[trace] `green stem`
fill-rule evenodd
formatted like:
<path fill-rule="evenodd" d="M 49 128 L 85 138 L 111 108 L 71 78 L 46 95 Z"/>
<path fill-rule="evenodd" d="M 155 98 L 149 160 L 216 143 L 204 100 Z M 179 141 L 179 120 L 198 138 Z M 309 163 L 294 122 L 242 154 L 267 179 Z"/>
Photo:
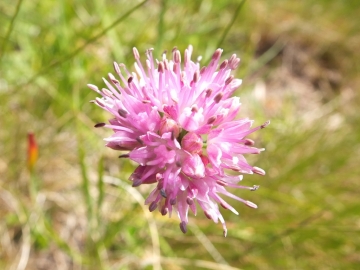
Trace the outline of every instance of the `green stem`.
<path fill-rule="evenodd" d="M 235 11 L 231 20 L 225 29 L 222 36 L 221 36 L 220 40 L 217 45 L 217 48 L 219 48 L 222 44 L 227 36 L 230 30 L 234 24 L 238 15 L 246 1 L 247 0 L 244 0 L 240 2 Z"/>
<path fill-rule="evenodd" d="M 10 24 L 10 25 L 7 32 L 1 47 L 0 50 L 0 62 L 5 52 L 8 41 L 14 26 L 15 20 L 16 19 L 18 14 L 23 0 L 19 0 L 16 7 L 15 13 L 12 18 Z"/>

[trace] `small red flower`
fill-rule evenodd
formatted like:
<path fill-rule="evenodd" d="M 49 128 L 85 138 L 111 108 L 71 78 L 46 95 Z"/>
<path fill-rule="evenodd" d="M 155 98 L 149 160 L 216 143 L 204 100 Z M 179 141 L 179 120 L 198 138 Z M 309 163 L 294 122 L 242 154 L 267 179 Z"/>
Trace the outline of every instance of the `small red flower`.
<path fill-rule="evenodd" d="M 36 162 L 38 158 L 38 147 L 35 139 L 35 135 L 32 133 L 28 133 L 28 150 L 27 165 L 30 172 L 32 172 L 34 169 Z"/>

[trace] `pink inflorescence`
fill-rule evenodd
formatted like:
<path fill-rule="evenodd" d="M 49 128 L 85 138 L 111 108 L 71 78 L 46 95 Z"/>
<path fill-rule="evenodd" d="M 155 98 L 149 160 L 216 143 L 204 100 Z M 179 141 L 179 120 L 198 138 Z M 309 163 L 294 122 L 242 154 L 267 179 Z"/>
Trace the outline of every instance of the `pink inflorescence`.
<path fill-rule="evenodd" d="M 131 160 L 139 164 L 130 178 L 134 187 L 144 184 L 157 184 L 145 202 L 151 211 L 158 209 L 164 215 L 176 212 L 181 220 L 180 228 L 184 234 L 187 230 L 189 208 L 196 215 L 196 202 L 201 208 L 207 217 L 217 223 L 220 219 L 226 236 L 227 231 L 224 219 L 219 210 L 218 204 L 238 215 L 238 212 L 219 195 L 224 195 L 242 202 L 249 207 L 257 208 L 256 204 L 238 197 L 227 191 L 225 187 L 256 190 L 258 186 L 249 187 L 237 185 L 242 179 L 242 175 L 233 176 L 226 172 L 233 171 L 243 174 L 265 174 L 264 170 L 249 165 L 243 155 L 248 154 L 259 154 L 263 149 L 253 148 L 254 142 L 246 136 L 268 125 L 269 122 L 251 129 L 252 121 L 247 118 L 235 120 L 240 108 L 239 97 L 230 97 L 243 81 L 232 76 L 231 71 L 236 69 L 240 61 L 235 54 L 218 65 L 223 50 L 216 49 L 208 66 L 200 68 L 200 63 L 191 61 L 192 45 L 185 50 L 183 67 L 181 63 L 181 52 L 174 47 L 171 60 L 167 60 L 165 52 L 160 60 L 154 60 L 151 49 L 146 51 L 146 66 L 141 65 L 139 51 L 134 47 L 133 52 L 136 60 L 135 67 L 136 73 L 128 71 L 124 64 L 114 63 L 114 68 L 121 81 L 109 74 L 109 81 L 103 79 L 108 88 L 100 90 L 90 83 L 88 87 L 100 94 L 103 98 L 96 98 L 94 103 L 114 115 L 109 124 L 99 123 L 94 127 L 106 127 L 113 130 L 114 134 L 105 140 L 109 148 L 129 152 L 120 156 Z"/>

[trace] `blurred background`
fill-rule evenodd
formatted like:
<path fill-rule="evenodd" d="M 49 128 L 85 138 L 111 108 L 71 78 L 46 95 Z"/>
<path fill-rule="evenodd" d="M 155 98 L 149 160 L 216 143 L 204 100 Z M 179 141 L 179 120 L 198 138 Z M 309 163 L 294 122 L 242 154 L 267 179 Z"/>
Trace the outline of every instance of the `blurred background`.
<path fill-rule="evenodd" d="M 0 269 L 301 269 L 359 269 L 360 265 L 360 118 L 359 114 L 360 62 L 360 0 L 249 1 L 179 0 L 118 1 L 106 0 L 40 1 L 2 0 L 0 4 L 0 259 Z M 261 185 L 257 193 L 235 190 L 235 194 L 258 204 L 259 208 L 254 210 L 232 200 L 228 200 L 241 214 L 237 216 L 222 210 L 229 229 L 228 236 L 224 239 L 220 224 L 213 224 L 200 212 L 196 218 L 191 215 L 187 235 L 181 233 L 177 217 L 163 217 L 157 211 L 150 213 L 144 203 L 150 188 L 132 188 L 128 178 L 136 165 L 116 157 L 120 153 L 104 147 L 102 138 L 111 135 L 110 129 L 94 129 L 94 123 L 107 121 L 109 115 L 89 102 L 98 95 L 85 86 L 88 82 L 104 88 L 101 78 L 113 71 L 112 61 L 123 62 L 133 71 L 132 47 L 138 47 L 143 61 L 146 48 L 155 48 L 154 54 L 158 59 L 164 50 L 170 51 L 176 45 L 182 52 L 191 43 L 194 47 L 193 59 L 202 55 L 201 65 L 205 65 L 217 47 L 224 48 L 223 60 L 235 52 L 242 60 L 234 75 L 244 81 L 236 94 L 241 97 L 242 109 L 239 117 L 254 118 L 256 127 L 270 118 L 272 125 L 253 135 L 257 147 L 267 149 L 260 155 L 248 157 L 251 163 L 266 170 L 266 176 L 246 175 L 243 181 L 245 185 Z"/>

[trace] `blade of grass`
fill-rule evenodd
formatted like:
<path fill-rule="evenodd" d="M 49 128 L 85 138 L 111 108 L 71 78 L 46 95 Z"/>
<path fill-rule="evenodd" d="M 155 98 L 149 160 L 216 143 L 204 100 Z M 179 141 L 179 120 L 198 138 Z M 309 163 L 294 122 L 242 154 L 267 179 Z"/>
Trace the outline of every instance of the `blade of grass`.
<path fill-rule="evenodd" d="M 160 254 L 161 256 L 160 247 L 159 236 L 156 224 L 147 208 L 144 204 L 144 199 L 137 189 L 132 188 L 132 186 L 124 183 L 122 180 L 109 176 L 105 176 L 104 181 L 107 183 L 115 185 L 122 188 L 123 189 L 130 194 L 141 207 L 148 222 L 153 248 L 153 254 L 154 258 L 153 265 L 153 269 L 158 270 L 163 269 L 161 268 L 160 259 Z"/>
<path fill-rule="evenodd" d="M 273 59 L 281 52 L 286 45 L 286 43 L 281 39 L 277 39 L 276 42 L 253 63 L 248 67 L 248 70 L 246 76 L 250 75 L 254 73 Z"/>
<path fill-rule="evenodd" d="M 240 270 L 240 268 L 234 267 L 227 265 L 222 264 L 209 261 L 201 260 L 200 259 L 192 260 L 185 258 L 166 258 L 162 257 L 161 260 L 163 264 L 167 264 L 171 265 L 182 266 L 187 267 L 184 269 L 187 269 L 197 267 L 196 269 L 202 268 L 207 269 L 211 269 L 215 270 L 219 269 L 226 270 Z"/>
<path fill-rule="evenodd" d="M 18 270 L 25 270 L 29 260 L 31 249 L 31 243 L 30 230 L 30 226 L 27 224 L 23 226 L 22 231 L 22 236 L 23 242 L 21 248 L 21 253 L 20 258 L 18 264 L 16 268 Z"/>
<path fill-rule="evenodd" d="M 161 50 L 164 34 L 164 18 L 166 10 L 167 4 L 167 0 L 162 0 L 161 3 L 161 8 L 159 16 L 158 31 L 158 36 L 156 44 L 156 50 L 159 51 Z"/>
<path fill-rule="evenodd" d="M 15 12 L 11 20 L 10 25 L 7 32 L 1 47 L 0 50 L 0 63 L 1 61 L 3 56 L 5 52 L 7 44 L 9 40 L 9 38 L 13 29 L 15 21 L 20 10 L 21 5 L 23 0 L 19 0 L 17 4 Z"/>
<path fill-rule="evenodd" d="M 269 236 L 268 241 L 262 245 L 254 245 L 246 249 L 246 252 L 242 253 L 240 258 L 239 259 L 239 260 L 243 260 L 242 258 L 246 257 L 247 255 L 256 251 L 269 248 L 272 245 L 277 241 L 282 238 L 286 236 L 288 236 L 298 231 L 297 230 L 297 229 L 302 228 L 308 225 L 314 221 L 319 218 L 324 214 L 325 210 L 320 210 L 315 213 L 305 218 L 298 222 L 296 226 L 290 226 L 279 233 L 271 236 Z"/>
<path fill-rule="evenodd" d="M 228 263 L 221 254 L 218 250 L 209 239 L 194 222 L 191 227 L 190 225 L 189 227 L 194 233 L 194 234 L 199 241 L 204 247 L 215 261 L 216 263 L 224 265 L 229 265 Z"/>
<path fill-rule="evenodd" d="M 78 157 L 81 171 L 82 181 L 82 185 L 81 187 L 85 201 L 88 217 L 89 222 L 93 221 L 92 220 L 93 214 L 93 206 L 91 197 L 90 192 L 90 186 L 89 179 L 87 175 L 87 170 L 85 162 L 85 153 L 83 145 L 82 146 L 80 135 L 78 137 Z"/>
<path fill-rule="evenodd" d="M 98 168 L 98 192 L 99 192 L 98 196 L 97 205 L 98 216 L 99 218 L 99 213 L 104 197 L 104 184 L 103 180 L 104 170 L 104 160 L 103 156 L 102 156 L 99 161 Z"/>
<path fill-rule="evenodd" d="M 94 204 L 90 192 L 90 182 L 87 173 L 87 168 L 85 162 L 85 153 L 84 148 L 82 143 L 83 139 L 81 137 L 80 122 L 76 121 L 77 130 L 78 146 L 78 157 L 81 170 L 82 179 L 82 183 L 81 187 L 84 198 L 86 210 L 87 210 L 88 227 L 86 243 L 86 248 L 90 255 L 90 259 L 91 261 L 95 260 L 96 264 L 97 264 L 99 269 L 104 269 L 103 262 L 101 255 L 100 249 L 101 249 L 102 242 L 94 241 L 93 236 L 97 233 L 96 229 L 98 225 L 97 223 L 96 225 Z"/>
<path fill-rule="evenodd" d="M 219 48 L 222 44 L 227 36 L 230 30 L 234 24 L 237 18 L 237 17 L 246 1 L 247 0 L 244 0 L 240 2 L 235 11 L 231 20 L 228 24 L 224 30 L 223 34 L 222 35 L 217 44 L 217 48 Z"/>
<path fill-rule="evenodd" d="M 45 218 L 43 218 L 45 229 L 46 227 L 46 233 L 48 238 L 55 242 L 57 246 L 68 254 L 74 261 L 80 265 L 84 263 L 88 263 L 88 259 L 85 258 L 80 252 L 75 250 L 65 241 L 60 237 L 58 232 L 54 230 L 53 225 Z"/>
<path fill-rule="evenodd" d="M 129 16 L 135 11 L 147 2 L 149 0 L 145 0 L 137 5 L 133 8 L 126 12 L 126 13 L 116 20 L 114 22 L 99 33 L 86 41 L 85 43 L 68 54 L 56 60 L 47 66 L 41 69 L 38 73 L 34 75 L 29 79 L 25 82 L 18 85 L 13 88 L 17 89 L 15 88 L 21 89 L 22 86 L 29 84 L 38 78 L 38 77 L 47 73 L 53 68 L 58 66 L 65 62 L 69 61 L 70 60 L 75 56 L 85 49 L 87 46 L 96 41 L 103 36 L 110 30 Z"/>

